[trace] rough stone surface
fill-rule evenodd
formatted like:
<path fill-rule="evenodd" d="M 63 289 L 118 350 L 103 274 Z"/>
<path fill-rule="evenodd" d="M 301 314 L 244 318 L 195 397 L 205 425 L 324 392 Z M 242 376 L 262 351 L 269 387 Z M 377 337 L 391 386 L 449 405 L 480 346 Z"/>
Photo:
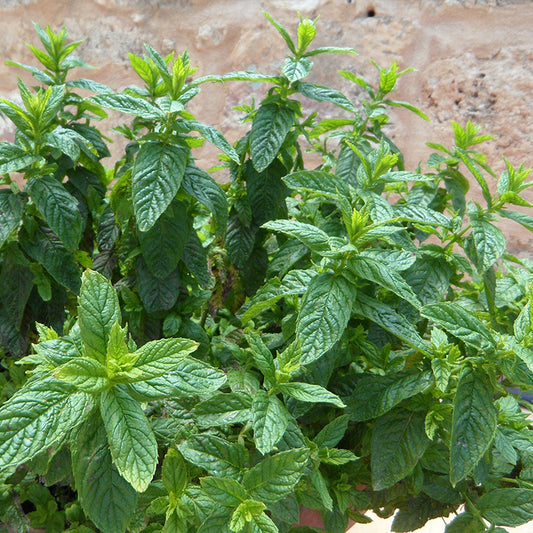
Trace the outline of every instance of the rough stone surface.
<path fill-rule="evenodd" d="M 317 56 L 312 77 L 315 82 L 334 86 L 355 100 L 359 94 L 354 86 L 336 74 L 337 69 L 349 69 L 375 82 L 375 69 L 368 63 L 370 58 L 385 66 L 396 60 L 401 68 L 412 67 L 417 70 L 401 79 L 396 97 L 414 103 L 429 115 L 431 122 L 427 123 L 405 111 L 395 111 L 391 133 L 411 167 L 426 160 L 431 151 L 424 145 L 426 141 L 451 142 L 451 120 L 461 123 L 471 120 L 498 138 L 486 146 L 490 163 L 499 171 L 503 169 L 502 153 L 513 163 L 533 164 L 530 148 L 533 144 L 533 2 L 528 0 L 68 0 L 0 0 L 0 47 L 2 58 L 34 63 L 24 43 L 38 44 L 31 21 L 56 28 L 66 24 L 71 39 L 87 39 L 78 50 L 83 59 L 99 68 L 79 75 L 91 76 L 117 90 L 138 81 L 129 65 L 127 53 L 143 54 L 143 42 L 148 42 L 163 53 L 187 48 L 199 75 L 249 69 L 272 74 L 278 70 L 285 54 L 284 43 L 260 12 L 265 9 L 294 33 L 299 10 L 303 16 L 315 17 L 319 15 L 317 45 L 352 46 L 360 52 L 358 56 Z M 241 114 L 233 110 L 233 106 L 263 92 L 263 86 L 229 82 L 224 86 L 204 86 L 201 94 L 193 101 L 191 110 L 202 120 L 219 127 L 232 142 L 243 130 L 237 125 Z M 16 72 L 2 63 L 0 67 L 0 94 L 16 99 L 16 74 L 28 80 L 26 73 Z M 510 222 L 508 233 L 518 232 L 513 241 L 513 248 L 533 247 L 533 239 Z M 207 150 L 203 156 L 207 167 L 216 161 L 215 152 Z M 8 125 L 0 123 L 0 137 L 9 138 L 13 135 Z M 324 107 L 322 117 L 333 111 Z"/>

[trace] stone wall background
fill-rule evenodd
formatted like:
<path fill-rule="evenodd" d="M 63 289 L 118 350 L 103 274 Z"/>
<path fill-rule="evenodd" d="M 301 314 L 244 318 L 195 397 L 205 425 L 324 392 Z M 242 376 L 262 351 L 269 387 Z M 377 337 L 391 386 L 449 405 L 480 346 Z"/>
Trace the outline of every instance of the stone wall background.
<path fill-rule="evenodd" d="M 396 60 L 401 68 L 412 67 L 417 70 L 401 79 L 395 97 L 416 104 L 432 119 L 428 123 L 406 111 L 395 111 L 392 138 L 405 153 L 407 166 L 413 168 L 432 152 L 424 144 L 428 141 L 451 143 L 450 120 L 463 124 L 471 120 L 498 138 L 485 146 L 490 163 L 499 171 L 503 170 L 502 153 L 514 164 L 533 164 L 533 0 L 0 0 L 0 95 L 16 98 L 16 75 L 30 81 L 25 73 L 2 64 L 7 59 L 35 64 L 25 43 L 39 44 L 31 22 L 49 24 L 56 30 L 65 24 L 71 40 L 86 39 L 77 51 L 80 57 L 99 68 L 92 72 L 79 71 L 79 76 L 90 76 L 118 90 L 138 81 L 129 64 L 127 53 L 143 54 L 143 42 L 148 42 L 162 53 L 188 49 L 198 75 L 252 69 L 267 73 L 276 73 L 285 55 L 285 44 L 261 13 L 264 9 L 294 33 L 297 25 L 297 11 L 310 18 L 320 15 L 316 45 L 351 46 L 360 52 L 358 56 L 316 56 L 312 81 L 336 87 L 353 99 L 357 98 L 356 87 L 336 74 L 337 69 L 351 70 L 375 82 L 375 69 L 369 63 L 370 57 L 385 67 Z M 204 85 L 202 92 L 193 102 L 191 110 L 198 118 L 221 129 L 232 143 L 241 132 L 237 122 L 241 114 L 234 111 L 233 106 L 246 101 L 255 90 L 261 96 L 264 87 L 231 82 L 225 85 Z M 513 250 L 533 253 L 533 237 L 510 221 L 504 231 L 511 236 Z M 8 124 L 0 123 L 0 138 L 13 138 Z M 215 152 L 206 151 L 203 156 L 206 168 L 216 161 Z M 323 117 L 333 111 L 325 107 Z"/>

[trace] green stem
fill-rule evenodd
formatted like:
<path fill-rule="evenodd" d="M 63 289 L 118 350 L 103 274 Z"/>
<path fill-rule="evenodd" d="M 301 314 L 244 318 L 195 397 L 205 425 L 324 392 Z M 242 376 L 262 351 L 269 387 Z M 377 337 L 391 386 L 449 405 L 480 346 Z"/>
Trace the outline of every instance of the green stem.
<path fill-rule="evenodd" d="M 463 493 L 463 495 L 468 506 L 468 509 L 477 520 L 485 527 L 485 522 L 480 512 L 467 495 Z"/>
<path fill-rule="evenodd" d="M 244 446 L 244 436 L 252 427 L 252 422 L 249 420 L 243 427 L 239 433 L 238 438 L 238 443 Z"/>
<path fill-rule="evenodd" d="M 471 224 L 469 224 L 458 233 L 453 234 L 450 239 L 449 245 L 457 242 L 462 238 L 464 234 L 472 228 Z"/>
<path fill-rule="evenodd" d="M 519 485 L 517 486 L 521 485 L 521 482 L 519 480 L 512 478 L 508 478 L 504 477 L 500 479 L 502 480 L 500 481 L 504 482 Z"/>
<path fill-rule="evenodd" d="M 206 306 L 202 311 L 202 313 L 200 321 L 200 325 L 204 330 L 205 328 L 205 324 L 207 319 L 208 313 L 208 309 Z"/>

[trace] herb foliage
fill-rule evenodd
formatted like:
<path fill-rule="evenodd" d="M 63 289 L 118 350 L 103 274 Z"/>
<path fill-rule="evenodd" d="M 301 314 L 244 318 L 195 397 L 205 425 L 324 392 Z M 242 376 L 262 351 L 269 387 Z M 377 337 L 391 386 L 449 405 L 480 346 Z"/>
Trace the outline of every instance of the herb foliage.
<path fill-rule="evenodd" d="M 34 89 L 19 81 L 22 105 L 0 98 L 0 112 L 17 127 L 14 142 L 0 142 L 0 392 L 0 531 L 46 527 L 46 532 L 288 532 L 298 520 L 300 506 L 320 510 L 327 532 L 344 533 L 349 520 L 368 523 L 367 510 L 394 517 L 393 531 L 412 531 L 437 516 L 451 516 L 445 532 L 500 532 L 533 519 L 533 432 L 527 419 L 531 406 L 522 393 L 533 389 L 532 262 L 511 255 L 497 222 L 504 217 L 532 230 L 533 217 L 519 207 L 532 207 L 523 197 L 529 169 L 509 163 L 493 188 L 487 181 L 497 177 L 478 146 L 491 139 L 472 124 L 453 124 L 454 146 L 428 143 L 435 151 L 424 169 L 406 170 L 402 154 L 387 134 L 391 107 L 404 107 L 427 119 L 416 107 L 390 97 L 404 71 L 376 66 L 377 86 L 348 71 L 338 72 L 364 94 L 356 103 L 337 90 L 307 82 L 316 54 L 355 53 L 351 48 L 312 48 L 317 22 L 300 18 L 295 41 L 284 27 L 266 15 L 289 47 L 280 73 L 237 72 L 196 78 L 187 52 L 164 57 L 147 44 L 144 56 L 129 55 L 141 84 L 118 93 L 89 79 L 69 79 L 72 68 L 88 66 L 72 54 L 80 43 L 67 43 L 66 32 L 35 27 L 44 50 L 29 45 L 41 67 L 9 63 L 30 72 L 40 85 Z M 261 103 L 241 106 L 249 131 L 232 144 L 215 128 L 195 118 L 186 107 L 205 83 L 264 82 L 268 88 Z M 96 125 L 110 109 L 130 116 L 117 130 L 129 143 L 112 168 L 104 167 L 108 140 Z M 195 163 L 194 150 L 206 141 L 216 146 L 230 181 L 221 185 Z M 304 115 L 302 98 L 328 106 L 339 116 L 320 120 L 318 112 Z M 306 149 L 323 156 L 319 168 L 307 168 Z M 483 202 L 474 202 L 467 195 L 470 181 L 479 185 Z M 317 531 L 301 525 L 295 532 Z"/>

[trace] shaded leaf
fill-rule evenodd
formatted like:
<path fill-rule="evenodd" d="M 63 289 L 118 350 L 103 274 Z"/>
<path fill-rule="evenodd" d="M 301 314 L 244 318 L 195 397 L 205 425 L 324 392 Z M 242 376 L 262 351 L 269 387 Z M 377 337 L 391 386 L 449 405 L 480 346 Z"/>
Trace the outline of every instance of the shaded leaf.
<path fill-rule="evenodd" d="M 461 373 L 454 402 L 450 457 L 450 480 L 454 486 L 469 475 L 474 469 L 486 452 L 494 439 L 497 423 L 497 411 L 493 401 L 493 391 L 487 376 L 483 373 L 466 366 Z"/>
<path fill-rule="evenodd" d="M 330 273 L 323 273 L 312 278 L 308 289 L 302 301 L 296 324 L 296 338 L 300 340 L 302 352 L 302 364 L 308 364 L 317 359 L 333 347 L 335 343 L 341 339 L 350 317 L 355 290 L 343 277 Z"/>
<path fill-rule="evenodd" d="M 146 417 L 140 405 L 128 395 L 121 386 L 116 386 L 111 389 L 102 392 L 100 398 L 100 409 L 113 461 L 121 475 L 137 492 L 144 492 L 152 480 L 158 462 L 157 445 L 154 434 Z"/>
<path fill-rule="evenodd" d="M 413 412 L 402 409 L 396 409 L 377 419 L 372 432 L 372 451 L 371 455 L 372 483 L 374 490 L 381 490 L 391 487 L 409 475 L 413 470 L 427 448 L 430 442 L 425 433 L 424 424 L 425 414 Z"/>
<path fill-rule="evenodd" d="M 142 146 L 136 157 L 132 174 L 132 197 L 134 210 L 138 226 L 141 231 L 148 231 L 171 203 L 180 188 L 189 156 L 188 151 L 185 147 L 176 145 L 169 145 L 158 142 L 148 142 Z"/>
<path fill-rule="evenodd" d="M 69 193 L 61 183 L 51 176 L 46 175 L 38 178 L 31 178 L 28 183 L 28 189 L 33 200 L 36 206 L 48 225 L 61 240 L 67 249 L 72 250 L 76 249 L 80 241 L 83 230 L 83 223 L 76 198 Z"/>
<path fill-rule="evenodd" d="M 71 447 L 74 479 L 79 500 L 84 511 L 97 527 L 106 533 L 123 533 L 134 513 L 137 499 L 137 493 L 133 488 L 118 472 L 112 461 L 105 430 L 99 415 L 93 414 L 78 433 L 75 445 Z"/>
<path fill-rule="evenodd" d="M 260 173 L 269 166 L 276 157 L 283 143 L 295 120 L 294 111 L 290 108 L 278 105 L 274 103 L 261 105 L 254 118 L 251 131 L 250 142 L 251 156 L 254 167 Z"/>

